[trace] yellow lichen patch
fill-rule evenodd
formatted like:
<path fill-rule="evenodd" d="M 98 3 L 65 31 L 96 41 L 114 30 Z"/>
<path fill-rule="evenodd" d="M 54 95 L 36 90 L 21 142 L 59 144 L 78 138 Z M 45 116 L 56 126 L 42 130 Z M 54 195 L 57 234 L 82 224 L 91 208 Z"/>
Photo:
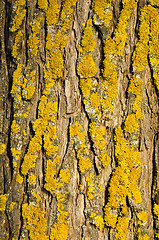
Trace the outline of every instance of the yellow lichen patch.
<path fill-rule="evenodd" d="M 31 140 L 29 146 L 28 151 L 24 158 L 24 160 L 22 166 L 22 174 L 26 175 L 31 168 L 35 167 L 36 160 L 38 156 L 36 153 L 40 151 L 42 144 L 42 137 L 44 134 L 44 147 L 48 155 L 52 155 L 56 153 L 58 149 L 58 146 L 54 146 L 54 143 L 55 137 L 53 134 L 53 139 L 50 139 L 50 134 L 46 134 L 50 131 L 50 124 L 48 124 L 48 122 L 52 122 L 54 123 L 56 117 L 57 107 L 57 102 L 48 102 L 46 96 L 42 96 L 41 99 L 39 106 L 39 117 L 34 123 L 33 128 L 35 132 L 34 136 Z M 54 132 L 56 132 L 55 130 L 54 128 Z"/>
<path fill-rule="evenodd" d="M 115 230 L 116 234 L 115 235 L 116 239 L 125 240 L 127 239 L 127 231 L 129 223 L 129 218 L 127 217 L 119 217 L 117 223 L 116 229 Z"/>
<path fill-rule="evenodd" d="M 147 221 L 147 215 L 146 211 L 141 211 L 141 212 L 137 214 L 137 217 L 139 220 L 138 224 L 140 225 L 143 223 L 141 222 L 146 223 Z"/>
<path fill-rule="evenodd" d="M 55 191 L 64 185 L 56 178 L 56 176 L 57 172 L 60 159 L 60 157 L 58 156 L 54 159 L 53 163 L 51 160 L 47 160 L 47 165 L 45 173 L 45 186 L 44 184 L 45 189 L 49 191 L 52 191 L 57 192 Z"/>
<path fill-rule="evenodd" d="M 40 9 L 42 9 L 47 10 L 48 6 L 48 1 L 46 0 L 38 0 L 38 5 Z"/>
<path fill-rule="evenodd" d="M 69 230 L 66 218 L 67 214 L 67 212 L 62 211 L 63 207 L 60 208 L 58 207 L 59 212 L 57 217 L 57 221 L 51 229 L 50 239 L 52 240 L 56 239 L 57 240 L 67 240 L 68 238 L 68 230 Z"/>
<path fill-rule="evenodd" d="M 97 67 L 96 69 L 95 62 L 93 60 L 92 54 L 90 53 L 86 55 L 85 55 L 81 58 L 81 62 L 78 66 L 78 74 L 81 74 L 82 76 L 82 78 L 89 78 L 94 77 L 96 72 L 97 72 Z"/>
<path fill-rule="evenodd" d="M 17 148 L 11 148 L 12 156 L 14 157 L 14 161 L 17 160 L 17 161 L 20 160 L 21 151 L 16 149 Z"/>
<path fill-rule="evenodd" d="M 83 54 L 86 54 L 90 52 L 94 52 L 94 51 L 96 47 L 96 42 L 95 42 L 92 30 L 92 21 L 90 18 L 87 22 L 87 25 L 85 29 L 84 30 L 83 36 L 79 47 L 79 52 Z"/>
<path fill-rule="evenodd" d="M 22 165 L 21 171 L 23 175 L 27 175 L 28 171 L 32 168 L 35 167 L 36 160 L 38 156 L 36 155 L 31 154 L 27 153 L 29 154 L 25 155 L 24 161 Z"/>
<path fill-rule="evenodd" d="M 100 230 L 104 228 L 104 221 L 102 217 L 103 216 L 98 215 L 95 217 L 96 225 Z"/>
<path fill-rule="evenodd" d="M 138 120 L 135 114 L 131 114 L 126 118 L 125 125 L 125 129 L 124 127 L 125 131 L 126 131 L 131 134 L 138 131 L 139 126 L 138 121 Z"/>
<path fill-rule="evenodd" d="M 89 108 L 93 108 L 95 112 L 99 112 L 100 102 L 100 95 L 99 97 L 97 93 L 92 93 L 93 85 L 92 80 L 91 78 L 95 77 L 95 76 L 97 72 L 97 68 L 93 59 L 93 55 L 92 54 L 94 51 L 96 47 L 96 43 L 94 37 L 92 27 L 92 20 L 88 18 L 87 25 L 84 30 L 82 39 L 79 45 L 79 50 L 81 58 L 80 57 L 80 62 L 78 65 L 78 70 L 77 68 L 78 73 L 80 76 L 80 87 L 82 91 L 84 104 L 86 105 L 89 104 Z"/>
<path fill-rule="evenodd" d="M 6 144 L 0 143 L 0 155 L 4 153 L 6 149 Z"/>
<path fill-rule="evenodd" d="M 20 128 L 21 127 L 16 125 L 19 125 L 15 122 L 17 121 L 15 120 L 12 121 L 11 129 L 11 133 L 12 135 L 18 133 L 18 131 Z"/>
<path fill-rule="evenodd" d="M 13 25 L 11 29 L 12 32 L 14 32 L 18 30 L 19 30 L 20 26 L 21 26 L 24 19 L 26 15 L 26 9 L 24 9 L 26 2 L 25 0 L 16 0 L 15 5 L 16 10 L 15 12 L 15 16 L 13 18 L 13 23 L 12 23 Z"/>
<path fill-rule="evenodd" d="M 153 73 L 154 81 L 156 85 L 158 90 L 159 90 L 159 60 L 158 62 L 159 56 L 159 43 L 158 39 L 159 31 L 159 14 L 156 8 L 152 8 L 151 6 L 150 11 L 150 23 L 151 21 L 150 28 L 150 34 L 149 47 L 149 51 L 150 61 L 153 71 Z M 159 6 L 159 3 L 158 4 Z"/>
<path fill-rule="evenodd" d="M 150 239 L 148 235 L 146 234 L 145 233 L 142 237 L 141 231 L 142 230 L 138 229 L 138 234 L 139 232 L 138 236 L 138 240 L 149 240 Z"/>
<path fill-rule="evenodd" d="M 20 59 L 20 58 L 18 54 L 18 50 L 20 47 L 22 43 L 22 37 L 23 35 L 21 30 L 20 29 L 16 35 L 14 44 L 12 50 L 12 56 L 18 60 Z"/>
<path fill-rule="evenodd" d="M 1 194 L 0 197 L 0 211 L 5 211 L 7 199 L 7 196 L 5 194 Z"/>
<path fill-rule="evenodd" d="M 45 95 L 48 95 L 50 91 L 50 88 L 54 86 L 56 79 L 62 77 L 63 75 L 63 56 L 62 52 L 65 47 L 66 47 L 68 36 L 68 31 L 70 27 L 70 24 L 72 20 L 73 7 L 75 6 L 77 0 L 73 0 L 69 1 L 67 0 L 63 2 L 62 10 L 60 16 L 60 21 L 58 21 L 58 17 L 60 9 L 60 7 L 55 0 L 51 0 L 50 2 L 49 0 L 49 6 L 46 13 L 46 20 L 48 25 L 60 25 L 60 26 L 53 38 L 51 33 L 48 33 L 47 36 L 46 49 L 48 53 L 48 59 L 44 73 L 44 76 L 46 80 Z"/>
<path fill-rule="evenodd" d="M 60 9 L 60 5 L 56 3 L 58 2 L 55 0 L 49 0 L 49 6 L 46 12 L 46 20 L 48 25 L 55 25 L 57 23 L 58 19 L 58 17 Z M 41 1 L 43 0 L 41 0 L 39 0 Z M 45 1 L 47 0 L 44 0 Z"/>
<path fill-rule="evenodd" d="M 24 78 L 22 88 L 23 86 L 23 90 L 22 93 L 24 98 L 28 100 L 31 99 L 34 94 L 35 90 L 35 88 L 36 80 L 35 82 L 36 72 L 34 71 L 30 71 L 30 72 L 27 76 L 27 78 Z"/>
<path fill-rule="evenodd" d="M 40 209 L 40 208 L 37 204 L 36 206 L 28 205 L 26 202 L 22 207 L 22 214 L 24 221 L 24 227 L 29 231 L 29 235 L 30 239 L 35 240 L 42 239 L 47 240 L 48 238 L 46 234 L 47 222 L 45 218 L 45 211 Z"/>
<path fill-rule="evenodd" d="M 102 21 L 103 19 L 105 24 L 108 28 L 109 27 L 111 19 L 112 19 L 112 11 L 109 11 L 109 8 L 112 2 L 112 0 L 93 0 L 92 9 L 93 7 L 93 9 L 97 14 Z"/>
<path fill-rule="evenodd" d="M 159 205 L 155 203 L 153 209 L 154 214 L 158 217 L 159 220 Z"/>
<path fill-rule="evenodd" d="M 133 145 L 128 145 L 126 140 L 124 139 L 123 134 L 121 127 L 118 127 L 115 132 L 116 133 L 115 138 L 115 155 L 118 162 L 118 167 L 116 167 L 113 173 L 112 177 L 110 181 L 109 194 L 109 200 L 105 207 L 105 214 L 104 218 L 106 225 L 110 226 L 115 229 L 118 238 L 122 239 L 126 239 L 127 230 L 125 231 L 121 228 L 122 222 L 125 222 L 126 226 L 128 226 L 129 219 L 128 218 L 128 210 L 126 202 L 126 197 L 134 198 L 137 204 L 142 202 L 141 194 L 137 185 L 140 176 L 141 168 L 140 170 L 141 163 L 140 154 L 137 150 Z M 118 208 L 123 215 L 118 218 L 117 213 Z M 121 235 L 120 230 L 123 231 Z M 125 238 L 121 238 L 122 235 Z"/>
<path fill-rule="evenodd" d="M 95 188 L 95 184 L 93 179 L 93 175 L 91 172 L 90 174 L 86 179 L 88 188 L 87 192 L 87 196 L 89 200 L 93 199 L 95 196 L 95 191 L 96 193 Z"/>
<path fill-rule="evenodd" d="M 12 94 L 16 94 L 16 90 L 18 86 L 22 86 L 23 84 L 22 79 L 23 81 L 22 76 L 23 64 L 20 64 L 16 67 L 18 68 L 14 71 L 13 76 L 13 83 L 11 92 Z M 21 95 L 20 98 L 21 100 Z"/>
<path fill-rule="evenodd" d="M 65 169 L 64 171 L 63 168 L 60 172 L 60 178 L 62 182 L 62 183 L 66 184 L 69 183 L 71 176 L 70 171 L 69 173 L 69 169 Z"/>
<path fill-rule="evenodd" d="M 13 210 L 14 206 L 16 203 L 17 202 L 13 202 L 10 204 L 9 211 L 10 212 Z"/>
<path fill-rule="evenodd" d="M 101 101 L 102 107 L 108 109 L 113 112 L 114 110 L 113 101 L 116 97 L 117 91 L 117 80 L 116 61 L 117 61 L 116 54 L 116 45 L 114 41 L 110 38 L 109 38 L 105 41 L 104 46 L 104 59 L 103 63 L 104 65 L 103 74 L 104 82 L 102 86 L 103 89 L 107 97 L 104 100 L 102 97 Z"/>
<path fill-rule="evenodd" d="M 118 55 L 121 56 L 122 56 L 124 51 L 125 45 L 127 38 L 126 28 L 128 24 L 129 19 L 130 21 L 132 11 L 137 5 L 138 0 L 129 0 L 124 2 L 122 11 L 121 12 L 118 23 L 115 34 L 115 38 L 116 46 L 118 51 Z"/>
<path fill-rule="evenodd" d="M 36 183 L 36 176 L 34 175 L 29 175 L 28 178 L 29 184 L 31 185 Z"/>
<path fill-rule="evenodd" d="M 22 184 L 23 182 L 23 176 L 22 176 L 18 173 L 17 172 L 16 178 L 16 182 L 19 182 L 17 183 Z"/>
<path fill-rule="evenodd" d="M 42 18 L 40 17 L 38 18 L 33 22 L 29 25 L 32 27 L 32 32 L 29 36 L 28 43 L 28 45 L 31 51 L 30 54 L 31 57 L 36 57 L 38 53 L 40 45 L 40 41 L 38 37 L 40 29 L 40 24 L 42 20 Z"/>
<path fill-rule="evenodd" d="M 148 57 L 149 45 L 149 38 L 150 30 L 149 26 L 150 22 L 150 15 L 152 14 L 151 11 L 152 7 L 151 6 L 149 7 L 146 6 L 142 8 L 141 13 L 140 20 L 141 22 L 139 30 L 139 40 L 136 46 L 136 48 L 133 55 L 133 62 L 136 68 L 139 72 L 143 70 L 148 64 L 147 55 Z"/>
<path fill-rule="evenodd" d="M 73 141 L 74 143 L 78 142 L 77 147 L 76 145 L 77 158 L 79 162 L 78 163 L 79 169 L 82 175 L 85 171 L 86 171 L 92 167 L 92 163 L 89 157 L 87 156 L 88 152 L 86 145 L 86 135 L 85 131 L 82 131 L 82 127 L 80 123 L 75 122 L 75 124 L 70 126 L 70 136 L 73 137 L 74 140 Z"/>
<path fill-rule="evenodd" d="M 89 131 L 92 139 L 94 143 L 94 146 L 99 150 L 100 150 L 99 158 L 102 162 L 103 167 L 105 167 L 109 164 L 110 160 L 110 157 L 108 156 L 106 147 L 107 145 L 105 137 L 106 135 L 106 131 L 104 125 L 102 128 L 98 128 L 100 127 L 94 122 L 93 122 L 89 124 Z"/>

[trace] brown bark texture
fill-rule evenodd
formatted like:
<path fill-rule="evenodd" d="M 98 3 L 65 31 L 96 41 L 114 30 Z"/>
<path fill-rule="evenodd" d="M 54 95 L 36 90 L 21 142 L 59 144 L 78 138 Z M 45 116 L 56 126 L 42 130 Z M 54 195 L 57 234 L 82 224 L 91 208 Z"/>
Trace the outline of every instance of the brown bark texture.
<path fill-rule="evenodd" d="M 55 240 L 96 240 L 133 239 L 146 240 L 159 238 L 159 179 L 158 104 L 159 82 L 159 0 L 153 0 L 5 0 L 0 0 L 0 137 L 0 240 Z"/>

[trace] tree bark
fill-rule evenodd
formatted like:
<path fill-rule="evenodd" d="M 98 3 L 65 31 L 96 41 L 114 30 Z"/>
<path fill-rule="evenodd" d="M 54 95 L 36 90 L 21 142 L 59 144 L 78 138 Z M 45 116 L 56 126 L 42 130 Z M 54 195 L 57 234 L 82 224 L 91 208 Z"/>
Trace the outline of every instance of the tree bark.
<path fill-rule="evenodd" d="M 1 138 L 0 149 L 1 158 L 0 169 L 0 239 L 24 240 L 32 239 L 71 240 L 142 239 L 159 239 L 159 207 L 158 114 L 159 68 L 159 0 L 23 0 L 1 0 L 0 5 L 0 67 L 1 71 L 0 92 L 0 102 L 1 106 L 0 123 Z"/>

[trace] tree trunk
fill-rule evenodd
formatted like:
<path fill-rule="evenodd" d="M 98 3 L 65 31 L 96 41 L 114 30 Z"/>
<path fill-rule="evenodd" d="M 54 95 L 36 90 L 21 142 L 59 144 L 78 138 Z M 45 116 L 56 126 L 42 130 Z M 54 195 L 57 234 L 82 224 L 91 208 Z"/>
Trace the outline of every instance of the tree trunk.
<path fill-rule="evenodd" d="M 0 123 L 1 136 L 0 151 L 1 156 L 0 171 L 0 239 L 24 240 L 54 239 L 58 240 L 125 239 L 141 239 L 146 240 L 159 238 L 159 203 L 158 118 L 159 64 L 159 0 L 33 0 L 0 0 L 0 46 L 1 60 L 0 102 L 1 106 Z"/>

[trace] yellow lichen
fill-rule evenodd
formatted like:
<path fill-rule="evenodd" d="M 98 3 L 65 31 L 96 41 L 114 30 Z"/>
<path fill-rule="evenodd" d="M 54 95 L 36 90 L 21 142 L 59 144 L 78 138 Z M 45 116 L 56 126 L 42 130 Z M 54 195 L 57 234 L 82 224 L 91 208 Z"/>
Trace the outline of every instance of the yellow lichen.
<path fill-rule="evenodd" d="M 28 205 L 26 202 L 22 207 L 22 214 L 24 221 L 24 227 L 29 231 L 29 235 L 30 239 L 35 240 L 41 239 L 48 240 L 48 238 L 46 234 L 47 222 L 45 218 L 45 214 L 46 214 L 44 210 L 41 210 L 39 206 L 37 204 L 36 206 Z"/>
<path fill-rule="evenodd" d="M 1 194 L 0 197 L 0 211 L 5 211 L 7 199 L 7 196 L 5 194 Z"/>
<path fill-rule="evenodd" d="M 93 9 L 97 14 L 102 21 L 103 19 L 105 24 L 108 28 L 109 27 L 111 19 L 112 19 L 112 11 L 110 11 L 108 10 L 112 2 L 112 0 L 94 0 L 92 6 Z"/>
<path fill-rule="evenodd" d="M 20 26 L 21 26 L 24 19 L 26 15 L 26 9 L 24 9 L 26 2 L 25 0 L 16 0 L 15 5 L 16 10 L 15 12 L 15 16 L 13 18 L 13 23 L 12 23 L 13 25 L 11 29 L 12 32 L 14 32 L 18 30 L 19 30 Z"/>
<path fill-rule="evenodd" d="M 38 53 L 40 45 L 40 41 L 38 37 L 40 29 L 40 24 L 42 20 L 42 18 L 40 17 L 38 18 L 33 22 L 30 24 L 32 28 L 32 32 L 29 36 L 28 43 L 28 45 L 31 51 L 30 54 L 31 57 L 36 57 Z"/>
<path fill-rule="evenodd" d="M 20 60 L 20 55 L 19 57 L 18 51 L 22 43 L 22 37 L 23 35 L 21 30 L 20 29 L 16 35 L 14 44 L 12 50 L 12 56 L 18 60 Z"/>
<path fill-rule="evenodd" d="M 16 182 L 18 182 L 20 184 L 24 183 L 23 182 L 23 177 L 18 173 L 17 172 L 16 178 Z"/>
<path fill-rule="evenodd" d="M 38 5 L 40 9 L 42 9 L 47 10 L 48 6 L 48 1 L 46 0 L 38 0 Z"/>
<path fill-rule="evenodd" d="M 65 169 L 64 171 L 63 168 L 60 172 L 60 178 L 62 182 L 62 183 L 66 184 L 69 183 L 71 176 L 70 171 L 69 173 L 69 169 Z"/>
<path fill-rule="evenodd" d="M 34 175 L 29 175 L 28 178 L 29 184 L 31 185 L 35 183 L 36 183 L 36 176 Z"/>
<path fill-rule="evenodd" d="M 107 145 L 105 137 L 106 135 L 106 131 L 104 125 L 102 128 L 98 128 L 100 127 L 94 122 L 93 122 L 89 124 L 89 130 L 91 137 L 94 142 L 94 146 L 99 150 L 100 150 L 99 158 L 102 162 L 103 167 L 105 167 L 109 164 L 110 160 L 110 157 L 108 156 L 106 147 Z"/>
<path fill-rule="evenodd" d="M 6 149 L 6 144 L 0 143 L 0 155 L 4 153 Z"/>
<path fill-rule="evenodd" d="M 9 211 L 10 212 L 13 210 L 14 206 L 16 203 L 17 202 L 13 202 L 10 204 Z"/>
<path fill-rule="evenodd" d="M 73 127 L 71 124 L 70 129 L 70 136 L 73 137 L 74 137 L 75 142 L 79 140 L 81 140 L 80 141 L 77 147 L 77 158 L 79 162 L 78 164 L 79 168 L 79 169 L 82 175 L 85 171 L 86 171 L 92 167 L 92 163 L 90 159 L 87 155 L 88 150 L 87 152 L 86 141 L 86 135 L 85 131 L 81 131 L 82 129 L 82 125 L 76 122 L 75 123 Z"/>
<path fill-rule="evenodd" d="M 137 224 L 141 225 L 143 223 L 141 222 L 146 223 L 147 221 L 147 215 L 146 211 L 141 211 L 141 212 L 137 214 L 138 220 L 139 218 L 139 223 Z"/>

